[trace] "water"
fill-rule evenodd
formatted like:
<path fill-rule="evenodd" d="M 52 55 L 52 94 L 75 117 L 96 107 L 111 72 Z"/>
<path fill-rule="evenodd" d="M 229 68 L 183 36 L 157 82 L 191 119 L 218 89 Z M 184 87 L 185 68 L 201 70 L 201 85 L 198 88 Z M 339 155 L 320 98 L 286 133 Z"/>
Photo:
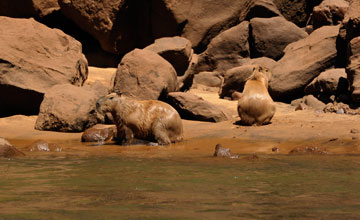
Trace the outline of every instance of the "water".
<path fill-rule="evenodd" d="M 122 156 L 66 157 L 51 157 L 12 159 L 8 160 L 4 159 L 0 160 L 0 219 L 47 219 L 147 219 L 292 219 L 360 219 L 360 156 L 333 155 L 329 156 L 306 156 L 264 155 L 260 154 L 258 160 L 248 160 L 244 154 L 240 159 L 226 159 L 207 157 L 177 157 L 147 158 Z"/>

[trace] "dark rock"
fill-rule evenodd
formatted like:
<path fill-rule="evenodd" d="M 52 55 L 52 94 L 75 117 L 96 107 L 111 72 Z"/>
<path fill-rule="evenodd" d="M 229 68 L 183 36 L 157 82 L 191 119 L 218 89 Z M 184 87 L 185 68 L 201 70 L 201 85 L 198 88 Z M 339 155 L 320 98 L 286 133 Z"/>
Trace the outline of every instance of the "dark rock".
<path fill-rule="evenodd" d="M 104 116 L 98 114 L 96 110 L 95 111 L 96 102 L 99 98 L 108 94 L 108 89 L 99 82 L 88 86 L 80 87 L 65 84 L 61 85 L 57 85 L 51 88 L 45 95 L 44 101 L 41 103 L 40 112 L 35 125 L 35 129 L 42 130 L 47 130 L 67 132 L 80 132 L 98 123 L 104 123 Z"/>
<path fill-rule="evenodd" d="M 294 24 L 288 21 L 285 18 L 277 16 L 279 17 L 265 18 L 254 18 L 250 20 L 251 34 L 251 40 L 250 44 L 251 50 L 251 58 L 260 57 L 268 57 L 277 60 L 281 58 L 284 54 L 283 49 L 289 44 L 304 38 L 308 36 L 308 34 L 300 28 Z"/>
<path fill-rule="evenodd" d="M 125 55 L 118 67 L 116 74 L 113 91 L 121 92 L 130 97 L 142 100 L 156 100 L 170 92 L 174 92 L 178 90 L 177 75 L 175 69 L 171 66 L 172 65 L 159 55 L 149 50 L 144 50 L 136 49 Z"/>
<path fill-rule="evenodd" d="M 341 23 L 349 7 L 349 3 L 347 1 L 343 0 L 323 0 L 320 5 L 314 7 L 312 16 L 312 20 L 314 29 L 316 29 L 322 26 L 327 25 L 337 25 Z"/>
<path fill-rule="evenodd" d="M 34 17 L 41 18 L 52 13 L 52 12 L 60 10 L 60 7 L 57 0 L 25 0 L 15 1 L 7 0 L 4 0 L 0 1 L 0 16 L 14 17 L 21 18 L 25 18 Z"/>
<path fill-rule="evenodd" d="M 11 158 L 13 157 L 24 156 L 25 154 L 17 149 L 13 146 L 5 139 L 0 137 L 0 157 Z"/>
<path fill-rule="evenodd" d="M 154 43 L 143 49 L 152 51 L 158 54 L 170 63 L 174 67 L 176 71 L 178 76 L 183 76 L 190 63 L 193 52 L 191 42 L 185 38 L 176 36 L 177 37 L 167 37 L 156 39 Z"/>
<path fill-rule="evenodd" d="M 204 121 L 215 122 L 219 122 L 232 119 L 232 115 L 228 109 L 216 105 L 206 101 L 203 99 L 193 94 L 180 92 L 173 92 L 168 94 L 168 98 L 169 102 L 179 113 L 182 118 L 186 119 Z"/>
<path fill-rule="evenodd" d="M 214 70 L 222 72 L 226 71 L 226 70 L 243 64 L 246 58 L 250 56 L 249 43 L 248 45 L 249 27 L 249 22 L 245 21 L 221 33 L 211 40 L 205 52 L 202 53 L 199 57 L 199 62 L 197 66 L 197 71 L 214 71 Z"/>
<path fill-rule="evenodd" d="M 284 49 L 285 54 L 276 64 L 272 71 L 273 75 L 269 85 L 270 94 L 275 99 L 288 99 L 295 98 L 302 95 L 305 87 L 307 85 L 322 72 L 335 64 L 337 55 L 336 42 L 339 29 L 339 26 L 325 26 L 316 30 L 307 37 L 296 42 L 290 44 Z"/>
<path fill-rule="evenodd" d="M 348 51 L 348 63 L 346 69 L 347 77 L 349 81 L 350 87 L 350 91 L 353 101 L 358 102 L 360 102 L 360 37 L 356 37 L 351 40 L 349 44 Z"/>
<path fill-rule="evenodd" d="M 7 116 L 17 114 L 38 114 L 40 104 L 42 101 L 44 93 L 51 87 L 57 84 L 73 84 L 78 86 L 82 85 L 87 78 L 88 72 L 87 62 L 82 52 L 82 47 L 80 43 L 73 38 L 56 29 L 51 29 L 37 22 L 33 19 L 17 19 L 5 17 L 0 17 L 0 49 L 0 104 L 1 102 L 0 116 Z"/>

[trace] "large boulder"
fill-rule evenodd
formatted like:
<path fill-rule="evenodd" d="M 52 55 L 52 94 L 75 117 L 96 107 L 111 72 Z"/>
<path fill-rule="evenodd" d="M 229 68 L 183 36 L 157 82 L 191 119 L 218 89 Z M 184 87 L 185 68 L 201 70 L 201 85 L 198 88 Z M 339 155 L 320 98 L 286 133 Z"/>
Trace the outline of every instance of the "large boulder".
<path fill-rule="evenodd" d="M 349 7 L 349 2 L 348 2 L 344 0 L 324 0 L 321 4 L 315 7 L 314 7 L 312 16 L 313 28 L 316 29 L 322 26 L 327 25 L 337 25 L 341 23 L 344 18 L 344 16 L 347 11 Z"/>
<path fill-rule="evenodd" d="M 167 37 L 156 39 L 154 43 L 143 49 L 146 49 L 152 51 L 158 54 L 170 63 L 174 67 L 176 71 L 178 76 L 182 76 L 187 69 L 191 60 L 193 52 L 191 42 L 185 38 L 177 36 L 173 37 Z"/>
<path fill-rule="evenodd" d="M 351 40 L 349 44 L 348 51 L 348 63 L 346 69 L 347 77 L 349 80 L 350 86 L 350 90 L 352 97 L 353 101 L 360 102 L 360 37 L 356 37 Z"/>
<path fill-rule="evenodd" d="M 286 20 L 285 18 L 278 16 L 279 17 L 265 18 L 254 18 L 250 20 L 251 32 L 251 37 L 252 41 L 250 42 L 251 52 L 251 57 L 268 57 L 277 60 L 281 58 L 284 53 L 283 51 L 286 46 L 291 43 L 307 37 L 308 35 L 307 33 L 293 23 Z"/>
<path fill-rule="evenodd" d="M 260 58 L 255 58 L 247 60 L 244 64 L 245 65 L 258 65 L 266 68 L 272 71 L 277 62 L 274 60 L 270 58 L 266 57 L 258 57 Z"/>
<path fill-rule="evenodd" d="M 209 87 L 215 87 L 220 88 L 222 85 L 223 80 L 223 76 L 218 72 L 214 71 L 216 72 L 201 72 L 195 75 L 194 77 L 194 81 L 195 85 L 199 85 L 197 84 L 203 85 Z"/>
<path fill-rule="evenodd" d="M 145 50 L 135 49 L 124 56 L 119 65 L 116 73 L 113 91 L 121 92 L 127 96 L 142 100 L 158 99 L 162 96 L 166 96 L 167 93 L 178 91 L 177 75 L 175 70 L 169 62 L 156 53 L 149 50 Z"/>
<path fill-rule="evenodd" d="M 297 1 L 289 0 L 274 0 L 274 2 L 277 7 L 283 16 L 288 20 L 294 23 L 300 27 L 304 27 L 306 24 L 311 13 L 312 13 L 314 6 L 318 5 L 323 1 L 321 0 L 295 0 Z"/>
<path fill-rule="evenodd" d="M 227 109 L 216 105 L 206 101 L 200 97 L 193 94 L 180 92 L 172 92 L 174 93 L 169 93 L 168 98 L 169 102 L 179 113 L 181 117 L 185 119 L 194 120 L 214 122 L 219 122 L 232 119 L 232 113 Z"/>
<path fill-rule="evenodd" d="M 66 83 L 81 86 L 87 78 L 88 71 L 87 61 L 82 52 L 82 44 L 70 36 L 57 29 L 51 29 L 37 22 L 33 19 L 17 19 L 5 17 L 0 17 L 0 74 L 0 101 L 1 105 L 0 112 L 0 116 L 18 114 L 37 114 L 44 94 L 49 88 L 57 84 L 62 84 Z"/>
<path fill-rule="evenodd" d="M 323 72 L 317 77 L 308 85 L 306 86 L 304 90 L 305 94 L 312 94 L 316 96 L 320 96 L 323 98 L 330 98 L 330 96 L 335 95 L 333 96 L 338 96 L 341 94 L 346 94 L 347 92 L 348 86 L 348 82 L 346 73 L 344 68 L 338 68 L 334 69 L 330 69 Z"/>
<path fill-rule="evenodd" d="M 5 139 L 1 137 L 0 138 L 0 157 L 10 158 L 20 156 L 24 156 L 25 154 L 17 149 L 12 145 Z"/>
<path fill-rule="evenodd" d="M 323 26 L 312 33 L 307 37 L 296 42 L 290 44 L 284 49 L 285 55 L 276 64 L 272 71 L 272 79 L 269 84 L 270 92 L 273 98 L 278 99 L 291 100 L 298 96 L 302 96 L 305 86 L 307 85 L 322 72 L 335 64 L 337 55 L 336 42 L 339 29 L 339 26 Z"/>
<path fill-rule="evenodd" d="M 238 92 L 242 92 L 245 84 L 248 77 L 253 73 L 255 65 L 242 65 L 244 66 L 235 67 L 226 71 L 225 75 L 224 76 L 224 80 L 220 93 L 220 98 L 228 97 L 232 97 L 232 93 L 236 91 Z"/>
<path fill-rule="evenodd" d="M 352 0 L 347 11 L 343 20 L 339 35 L 340 35 L 341 38 L 346 40 L 346 42 L 350 42 L 353 38 L 360 36 L 360 1 L 356 0 Z"/>
<path fill-rule="evenodd" d="M 248 42 L 249 34 L 249 22 L 245 21 L 235 26 L 219 34 L 219 35 L 212 39 L 205 52 L 204 52 L 199 56 L 199 60 L 197 68 L 197 71 L 215 71 L 225 72 L 226 70 L 243 64 L 246 58 L 250 56 L 250 51 Z"/>
<path fill-rule="evenodd" d="M 280 12 L 272 0 L 248 0 L 245 5 L 245 6 L 244 10 L 242 10 L 239 16 L 239 20 L 241 21 L 245 20 L 249 21 L 251 19 L 255 17 L 269 18 L 271 17 L 282 16 Z"/>
<path fill-rule="evenodd" d="M 131 1 L 119 0 L 99 1 L 93 0 L 59 0 L 62 12 L 67 17 L 73 21 L 81 28 L 89 33 L 99 41 L 103 49 L 109 52 L 120 54 L 124 54 L 136 47 L 141 48 L 152 43 L 155 39 L 170 36 L 181 36 L 189 39 L 194 47 L 202 47 L 207 45 L 212 38 L 222 31 L 227 29 L 238 22 L 239 13 L 244 7 L 245 0 L 227 0 L 223 1 L 211 0 L 200 0 L 198 1 L 186 0 L 180 2 L 164 0 L 152 0 L 154 1 L 142 0 Z"/>
<path fill-rule="evenodd" d="M 8 0 L 1 0 L 0 3 L 0 16 L 4 16 L 13 17 L 23 18 L 36 17 L 41 18 L 52 13 L 52 12 L 60 10 L 60 7 L 57 0 L 22 0 L 18 1 Z"/>
<path fill-rule="evenodd" d="M 104 122 L 104 117 L 96 112 L 96 103 L 99 98 L 108 94 L 108 89 L 99 82 L 88 86 L 81 87 L 65 84 L 53 86 L 45 95 L 44 100 L 41 104 L 40 108 L 40 112 L 35 125 L 35 129 L 68 132 L 80 132 L 96 124 Z"/>

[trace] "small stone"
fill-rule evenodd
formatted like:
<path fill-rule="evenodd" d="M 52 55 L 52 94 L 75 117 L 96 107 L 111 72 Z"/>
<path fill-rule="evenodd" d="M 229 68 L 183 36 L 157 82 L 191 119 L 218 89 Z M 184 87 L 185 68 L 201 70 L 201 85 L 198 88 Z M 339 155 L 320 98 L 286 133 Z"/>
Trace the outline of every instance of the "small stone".
<path fill-rule="evenodd" d="M 357 129 L 351 129 L 350 133 L 357 134 L 355 133 L 359 133 L 359 130 Z"/>
<path fill-rule="evenodd" d="M 344 114 L 345 113 L 343 108 L 341 108 L 337 110 L 336 113 L 337 114 Z"/>
<path fill-rule="evenodd" d="M 295 109 L 295 111 L 302 110 L 304 110 L 308 108 L 306 104 L 305 103 L 302 103 L 298 104 L 298 105 Z"/>
<path fill-rule="evenodd" d="M 277 147 L 273 147 L 272 150 L 272 152 L 276 152 L 276 153 L 280 151 L 281 150 Z"/>

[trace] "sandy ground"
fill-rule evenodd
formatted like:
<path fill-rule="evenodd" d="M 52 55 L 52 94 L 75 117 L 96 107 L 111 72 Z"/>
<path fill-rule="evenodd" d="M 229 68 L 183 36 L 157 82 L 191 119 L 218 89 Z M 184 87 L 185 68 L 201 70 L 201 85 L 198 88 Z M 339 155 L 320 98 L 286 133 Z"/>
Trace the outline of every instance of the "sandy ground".
<path fill-rule="evenodd" d="M 236 111 L 237 101 L 219 99 L 216 90 L 211 89 L 207 92 L 205 88 L 191 89 L 190 92 L 202 97 L 208 101 L 226 107 L 232 111 L 234 118 L 228 121 L 216 123 L 183 120 L 185 140 L 181 143 L 171 145 L 166 147 L 140 146 L 123 147 L 109 143 L 103 146 L 93 146 L 88 143 L 80 143 L 81 133 L 66 133 L 34 130 L 34 126 L 37 116 L 24 116 L 18 115 L 0 119 L 0 137 L 3 137 L 27 155 L 34 156 L 45 152 L 28 152 L 27 146 L 40 139 L 59 144 L 63 151 L 55 153 L 59 155 L 77 155 L 81 156 L 98 155 L 112 155 L 116 154 L 154 157 L 159 156 L 212 156 L 216 143 L 220 143 L 225 147 L 230 148 L 233 153 L 246 154 L 272 154 L 277 153 L 286 154 L 295 147 L 315 146 L 326 150 L 332 154 L 356 154 L 360 152 L 359 144 L 360 130 L 360 117 L 351 115 L 328 113 L 310 110 L 295 111 L 293 106 L 283 103 L 276 103 L 277 110 L 271 124 L 263 126 L 242 126 L 235 124 L 239 119 Z M 114 70 L 108 69 L 108 83 Z M 279 148 L 278 152 L 271 151 L 274 147 Z M 93 75 L 89 80 L 93 80 L 97 77 Z"/>

